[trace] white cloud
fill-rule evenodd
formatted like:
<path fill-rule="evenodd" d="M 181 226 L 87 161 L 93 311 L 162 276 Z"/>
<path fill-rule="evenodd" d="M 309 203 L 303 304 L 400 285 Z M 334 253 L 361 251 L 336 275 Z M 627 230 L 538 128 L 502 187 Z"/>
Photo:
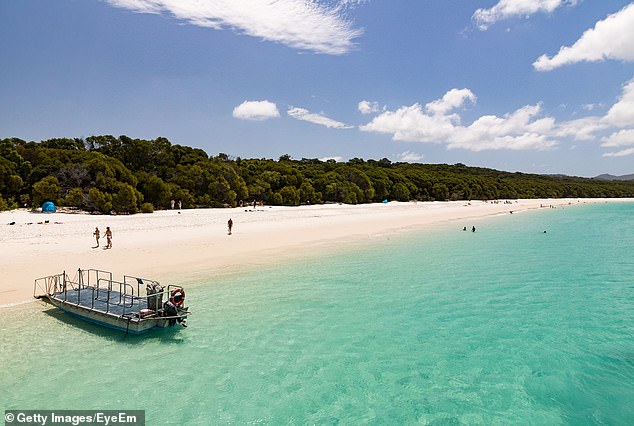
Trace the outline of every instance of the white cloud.
<path fill-rule="evenodd" d="M 363 114 L 368 114 L 375 113 L 379 111 L 379 106 L 377 102 L 372 102 L 365 100 L 362 101 L 358 103 L 358 110 Z"/>
<path fill-rule="evenodd" d="M 555 130 L 554 135 L 559 138 L 573 137 L 575 140 L 582 141 L 587 141 L 595 139 L 597 133 L 609 127 L 603 118 L 598 116 L 589 116 L 583 118 L 561 122 L 557 126 Z"/>
<path fill-rule="evenodd" d="M 634 126 L 634 79 L 628 82 L 623 88 L 623 92 L 620 98 L 609 110 L 604 119 L 610 124 L 617 127 L 621 127 Z"/>
<path fill-rule="evenodd" d="M 472 18 L 478 27 L 482 30 L 486 30 L 491 24 L 504 19 L 521 16 L 528 16 L 537 13 L 551 13 L 556 9 L 562 6 L 567 5 L 573 6 L 577 4 L 578 0 L 500 0 L 497 4 L 490 8 L 486 9 L 477 9 Z"/>
<path fill-rule="evenodd" d="M 433 114 L 445 114 L 451 110 L 462 106 L 467 100 L 473 103 L 475 103 L 477 99 L 475 95 L 468 89 L 452 89 L 444 95 L 442 99 L 436 100 L 427 104 L 426 109 Z"/>
<path fill-rule="evenodd" d="M 279 112 L 275 103 L 265 100 L 263 101 L 245 101 L 233 109 L 233 117 L 240 119 L 261 121 L 267 119 L 276 118 L 280 116 Z"/>
<path fill-rule="evenodd" d="M 329 157 L 325 157 L 319 158 L 320 161 L 325 162 L 329 160 L 333 160 L 337 162 L 341 162 L 343 158 L 340 156 L 331 156 Z"/>
<path fill-rule="evenodd" d="M 634 155 L 634 148 L 630 148 L 621 151 L 604 153 L 602 157 L 623 157 L 627 156 Z"/>
<path fill-rule="evenodd" d="M 463 105 L 467 99 L 475 103 L 476 96 L 468 89 L 451 89 L 440 99 L 426 104 L 426 113 L 420 104 L 402 107 L 394 111 L 387 111 L 377 116 L 369 123 L 359 127 L 363 131 L 392 134 L 394 140 L 414 142 L 443 143 L 449 148 L 460 148 L 474 151 L 508 149 L 514 150 L 525 149 L 549 149 L 556 145 L 556 141 L 550 137 L 556 121 L 550 117 L 537 118 L 541 110 L 540 105 L 526 106 L 502 117 L 489 115 L 481 117 L 468 126 L 461 125 L 459 114 L 448 114 L 452 109 Z"/>
<path fill-rule="evenodd" d="M 417 162 L 422 161 L 424 157 L 423 154 L 418 153 L 414 152 L 408 150 L 404 152 L 397 155 L 399 161 L 408 162 Z"/>
<path fill-rule="evenodd" d="M 143 13 L 160 13 L 162 9 L 161 2 L 153 0 L 105 0 L 110 4 L 114 6 L 128 9 Z"/>
<path fill-rule="evenodd" d="M 634 146 L 634 129 L 625 129 L 614 133 L 609 136 L 602 138 L 602 147 L 613 147 Z"/>
<path fill-rule="evenodd" d="M 346 9 L 361 2 L 352 0 L 342 1 L 333 6 L 323 0 L 278 0 L 274 1 L 248 0 L 106 0 L 110 5 L 144 13 L 166 13 L 194 25 L 216 29 L 229 28 L 239 33 L 282 44 L 298 49 L 333 55 L 345 54 L 354 48 L 353 40 L 362 34 L 362 30 L 354 28 L 351 22 L 344 17 Z"/>
<path fill-rule="evenodd" d="M 340 122 L 330 118 L 322 114 L 312 113 L 306 109 L 297 107 L 290 107 L 287 112 L 288 115 L 299 120 L 306 121 L 315 124 L 321 125 L 329 128 L 344 129 L 348 129 L 353 127 Z"/>
<path fill-rule="evenodd" d="M 359 127 L 363 131 L 385 133 L 391 133 L 393 139 L 399 141 L 440 143 L 451 136 L 459 119 L 457 115 L 444 116 L 442 115 L 427 115 L 420 104 L 413 104 L 415 105 L 401 107 L 395 111 L 386 111 L 376 117 L 369 123 Z"/>
<path fill-rule="evenodd" d="M 467 99 L 475 103 L 475 96 L 467 89 L 449 91 L 440 99 L 427 103 L 424 109 L 419 103 L 409 106 L 403 106 L 393 111 L 385 111 L 375 117 L 368 123 L 358 128 L 362 131 L 390 134 L 393 140 L 413 142 L 443 144 L 448 149 L 463 149 L 473 151 L 496 150 L 551 150 L 564 140 L 599 142 L 600 133 L 612 132 L 600 139 L 602 148 L 625 148 L 619 151 L 604 153 L 603 157 L 622 157 L 634 154 L 634 78 L 623 86 L 621 96 L 604 115 L 592 115 L 572 120 L 558 122 L 552 117 L 547 116 L 543 117 L 541 104 L 525 106 L 503 116 L 489 115 L 481 116 L 468 125 L 462 125 L 460 114 L 452 113 L 452 108 L 460 107 Z M 402 158 L 412 153 L 407 151 L 401 154 Z"/>
<path fill-rule="evenodd" d="M 598 108 L 602 108 L 604 105 L 601 103 L 587 103 L 589 104 L 584 104 L 580 107 L 583 107 L 581 108 L 587 111 L 592 111 Z"/>
<path fill-rule="evenodd" d="M 549 117 L 536 119 L 542 109 L 539 105 L 523 107 L 502 117 L 492 116 L 482 116 L 467 127 L 457 127 L 448 144 L 448 148 L 460 148 L 475 151 L 508 149 L 509 150 L 545 150 L 553 147 L 558 143 L 549 136 L 554 127 L 555 120 Z"/>
<path fill-rule="evenodd" d="M 551 58 L 546 55 L 540 57 L 532 64 L 537 71 L 548 71 L 564 65 L 585 61 L 593 62 L 611 59 L 626 61 L 634 61 L 634 22 L 634 3 L 631 3 L 617 13 L 610 15 L 605 19 L 596 23 L 594 28 L 587 30 L 571 47 L 563 46 L 556 55 Z"/>

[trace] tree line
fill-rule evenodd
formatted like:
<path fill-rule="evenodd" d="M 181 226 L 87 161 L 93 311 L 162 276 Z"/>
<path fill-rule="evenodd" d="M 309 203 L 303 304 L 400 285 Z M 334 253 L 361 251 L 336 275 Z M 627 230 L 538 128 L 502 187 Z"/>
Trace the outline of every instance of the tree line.
<path fill-rule="evenodd" d="M 385 158 L 378 160 L 354 158 L 346 162 L 303 158 L 298 160 L 284 154 L 278 160 L 232 158 L 222 153 L 211 157 L 201 149 L 174 144 L 162 137 L 152 140 L 134 139 L 124 136 L 105 135 L 82 138 L 55 138 L 32 143 L 14 137 L 0 140 L 0 211 L 20 207 L 40 207 L 44 201 L 52 201 L 58 205 L 96 212 L 137 213 L 169 208 L 171 200 L 181 201 L 183 208 L 210 207 L 236 207 L 240 202 L 249 203 L 255 201 L 267 204 L 292 206 L 333 202 L 351 204 L 378 202 L 385 200 L 412 201 L 537 198 L 634 197 L 634 181 L 609 181 L 575 177 L 512 173 L 464 165 L 395 163 Z"/>

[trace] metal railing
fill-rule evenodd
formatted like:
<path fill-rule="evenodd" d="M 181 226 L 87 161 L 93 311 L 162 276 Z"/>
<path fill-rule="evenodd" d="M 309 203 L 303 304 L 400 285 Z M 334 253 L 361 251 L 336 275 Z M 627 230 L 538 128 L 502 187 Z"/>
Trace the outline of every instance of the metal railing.
<path fill-rule="evenodd" d="M 167 290 L 148 295 L 145 286 L 149 283 L 160 285 L 157 281 L 126 275 L 123 282 L 113 280 L 111 272 L 93 269 L 78 269 L 76 279 L 71 281 L 66 272 L 36 279 L 34 286 L 34 297 L 45 297 L 58 299 L 65 303 L 88 308 L 108 314 L 114 306 L 123 308 L 120 317 L 136 313 L 140 313 L 142 304 L 148 305 L 148 297 L 158 297 L 161 302 L 165 294 L 170 295 L 173 290 L 183 288 L 175 285 L 168 285 Z M 105 303 L 105 310 L 94 306 L 96 301 Z M 76 292 L 76 297 L 69 301 L 69 292 Z M 44 293 L 38 296 L 36 293 L 38 289 Z M 91 303 L 81 303 L 86 302 L 86 297 Z M 135 306 L 139 309 L 134 311 Z"/>

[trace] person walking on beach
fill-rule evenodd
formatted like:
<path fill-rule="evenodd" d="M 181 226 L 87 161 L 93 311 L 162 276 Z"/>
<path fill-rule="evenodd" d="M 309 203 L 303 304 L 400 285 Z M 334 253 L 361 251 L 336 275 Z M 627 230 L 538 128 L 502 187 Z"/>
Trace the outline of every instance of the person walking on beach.
<path fill-rule="evenodd" d="M 108 226 L 105 233 L 107 240 L 107 244 L 106 248 L 109 249 L 113 248 L 112 247 L 112 232 Z"/>
<path fill-rule="evenodd" d="M 99 247 L 100 243 L 99 242 L 100 236 L 100 232 L 98 228 L 99 227 L 96 227 L 94 232 L 93 235 L 96 239 L 96 242 L 97 244 L 95 248 Z"/>
<path fill-rule="evenodd" d="M 231 235 L 232 234 L 232 230 L 233 222 L 231 218 L 229 218 L 228 223 L 228 235 Z"/>

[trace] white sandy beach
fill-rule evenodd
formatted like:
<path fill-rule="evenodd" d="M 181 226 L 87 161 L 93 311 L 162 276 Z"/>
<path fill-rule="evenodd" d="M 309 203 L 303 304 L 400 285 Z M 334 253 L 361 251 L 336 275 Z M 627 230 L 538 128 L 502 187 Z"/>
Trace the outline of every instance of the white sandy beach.
<path fill-rule="evenodd" d="M 255 267 L 322 252 L 342 243 L 361 243 L 394 233 L 454 222 L 461 228 L 472 224 L 474 220 L 488 216 L 515 213 L 552 206 L 558 207 L 583 203 L 634 201 L 630 199 L 585 199 L 541 200 L 537 199 L 495 203 L 477 201 L 398 203 L 363 205 L 322 205 L 295 207 L 270 207 L 222 209 L 172 210 L 128 216 L 113 216 L 57 213 L 45 214 L 19 210 L 0 213 L 0 307 L 32 300 L 33 282 L 37 278 L 66 271 L 72 277 L 78 268 L 91 268 L 112 271 L 118 278 L 125 274 L 151 278 L 166 283 L 193 279 L 197 276 L 238 272 Z M 105 230 L 107 225 L 113 230 L 113 249 L 106 249 Z M 98 249 L 92 235 L 96 225 L 100 229 L 102 237 Z M 233 234 L 227 235 L 227 220 L 233 219 Z"/>

